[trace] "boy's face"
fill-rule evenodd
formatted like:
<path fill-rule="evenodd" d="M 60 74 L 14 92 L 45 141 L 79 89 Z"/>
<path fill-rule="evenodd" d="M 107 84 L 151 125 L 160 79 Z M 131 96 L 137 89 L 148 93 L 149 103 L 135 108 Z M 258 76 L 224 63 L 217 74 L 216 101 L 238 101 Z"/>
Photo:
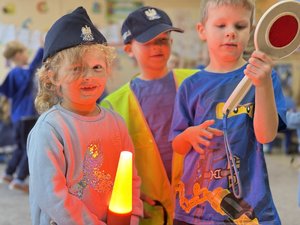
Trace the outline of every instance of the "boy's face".
<path fill-rule="evenodd" d="M 17 65 L 18 66 L 24 66 L 28 64 L 28 52 L 25 50 L 21 51 L 20 51 L 16 53 L 12 59 L 13 63 Z"/>
<path fill-rule="evenodd" d="M 140 43 L 134 40 L 129 44 L 125 45 L 124 48 L 125 52 L 130 56 L 134 57 L 137 61 L 140 69 L 148 71 L 158 71 L 166 69 L 168 60 L 170 56 L 171 47 L 172 41 L 170 37 L 170 32 L 166 32 L 160 34 L 150 41 L 146 43 Z"/>
<path fill-rule="evenodd" d="M 208 47 L 210 59 L 211 62 L 233 62 L 241 60 L 242 54 L 244 50 L 247 45 L 250 35 L 250 22 L 251 12 L 245 8 L 241 6 L 233 6 L 229 5 L 217 6 L 211 5 L 208 9 L 208 14 L 206 22 L 204 24 L 200 23 L 197 26 L 199 35 L 201 39 L 206 41 Z"/>
<path fill-rule="evenodd" d="M 87 51 L 82 57 L 82 61 L 77 63 L 71 64 L 65 59 L 58 72 L 58 76 L 61 83 L 61 93 L 63 101 L 64 106 L 70 109 L 74 110 L 78 109 L 79 110 L 87 106 L 95 105 L 96 102 L 103 92 L 104 91 L 107 79 L 107 66 L 106 59 L 104 55 L 98 52 L 94 51 Z"/>

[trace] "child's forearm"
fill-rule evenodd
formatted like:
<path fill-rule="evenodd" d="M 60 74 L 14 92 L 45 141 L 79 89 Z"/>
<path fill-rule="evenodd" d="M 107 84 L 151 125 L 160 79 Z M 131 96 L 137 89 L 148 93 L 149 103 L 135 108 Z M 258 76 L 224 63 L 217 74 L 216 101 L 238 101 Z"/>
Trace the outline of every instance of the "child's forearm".
<path fill-rule="evenodd" d="M 270 83 L 266 86 L 260 87 L 256 87 L 255 113 L 254 116 L 254 127 L 255 133 L 257 140 L 261 143 L 267 143 L 273 141 L 276 136 L 279 122 L 277 112 L 273 90 L 273 86 L 270 78 Z"/>
<path fill-rule="evenodd" d="M 172 140 L 172 145 L 173 151 L 177 152 L 176 153 L 184 155 L 189 152 L 192 146 L 187 140 L 186 142 L 185 136 L 185 132 L 183 132 L 181 133 L 175 137 L 173 141 Z"/>
<path fill-rule="evenodd" d="M 140 217 L 138 216 L 132 215 L 130 221 L 130 225 L 139 225 L 139 221 Z"/>

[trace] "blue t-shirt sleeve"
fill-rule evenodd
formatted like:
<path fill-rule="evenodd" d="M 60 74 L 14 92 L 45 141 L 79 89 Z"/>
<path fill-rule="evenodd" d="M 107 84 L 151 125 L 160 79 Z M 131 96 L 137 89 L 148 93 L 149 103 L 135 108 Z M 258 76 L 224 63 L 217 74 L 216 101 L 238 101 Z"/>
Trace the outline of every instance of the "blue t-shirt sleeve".
<path fill-rule="evenodd" d="M 284 96 L 282 90 L 280 80 L 277 73 L 273 70 L 272 72 L 272 76 L 274 92 L 275 100 L 278 114 L 279 118 L 278 131 L 280 131 L 286 129 L 286 105 Z"/>
<path fill-rule="evenodd" d="M 35 55 L 34 59 L 32 61 L 29 66 L 29 70 L 31 75 L 34 75 L 35 71 L 40 67 L 42 63 L 43 53 L 44 52 L 43 48 L 39 48 L 36 54 Z"/>
<path fill-rule="evenodd" d="M 10 71 L 4 81 L 0 87 L 0 93 L 1 93 L 6 96 L 6 97 L 11 98 L 16 94 L 16 90 L 21 86 L 24 85 L 23 75 L 19 75 L 23 72 L 21 68 L 16 67 Z"/>
<path fill-rule="evenodd" d="M 172 121 L 170 131 L 169 137 L 169 141 L 172 141 L 176 136 L 182 132 L 187 128 L 192 125 L 192 118 L 191 116 L 188 98 L 188 94 L 187 90 L 188 90 L 185 80 L 184 82 L 179 88 L 177 93 L 176 94 L 174 108 Z"/>
<path fill-rule="evenodd" d="M 35 74 L 36 69 L 40 66 L 41 66 L 43 54 L 43 48 L 40 48 L 37 52 L 33 60 L 29 66 L 29 69 L 25 69 L 21 67 L 16 67 L 11 70 L 8 74 L 5 80 L 1 86 L 0 84 L 0 93 L 1 93 L 10 98 L 13 98 L 16 94 L 17 92 L 21 92 L 28 86 Z"/>

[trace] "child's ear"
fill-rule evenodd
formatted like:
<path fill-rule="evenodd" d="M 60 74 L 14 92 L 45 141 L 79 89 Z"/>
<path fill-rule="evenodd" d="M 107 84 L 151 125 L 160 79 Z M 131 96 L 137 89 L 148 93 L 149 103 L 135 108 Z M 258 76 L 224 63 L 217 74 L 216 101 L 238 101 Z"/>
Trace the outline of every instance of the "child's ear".
<path fill-rule="evenodd" d="M 203 23 L 199 22 L 200 23 L 197 23 L 196 27 L 199 38 L 203 41 L 206 41 L 206 35 L 205 28 Z"/>
<path fill-rule="evenodd" d="M 127 53 L 129 57 L 134 57 L 132 50 L 132 44 L 131 43 L 127 43 L 129 44 L 125 44 L 123 47 L 123 50 Z"/>

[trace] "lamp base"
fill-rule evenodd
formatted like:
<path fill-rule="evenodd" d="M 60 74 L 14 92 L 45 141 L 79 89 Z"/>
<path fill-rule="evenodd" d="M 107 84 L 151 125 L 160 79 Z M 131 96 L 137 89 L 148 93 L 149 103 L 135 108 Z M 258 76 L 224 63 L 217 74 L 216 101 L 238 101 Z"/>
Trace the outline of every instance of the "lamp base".
<path fill-rule="evenodd" d="M 107 225 L 130 225 L 131 213 L 132 212 L 125 214 L 120 214 L 113 212 L 109 210 L 108 209 L 107 221 Z"/>

